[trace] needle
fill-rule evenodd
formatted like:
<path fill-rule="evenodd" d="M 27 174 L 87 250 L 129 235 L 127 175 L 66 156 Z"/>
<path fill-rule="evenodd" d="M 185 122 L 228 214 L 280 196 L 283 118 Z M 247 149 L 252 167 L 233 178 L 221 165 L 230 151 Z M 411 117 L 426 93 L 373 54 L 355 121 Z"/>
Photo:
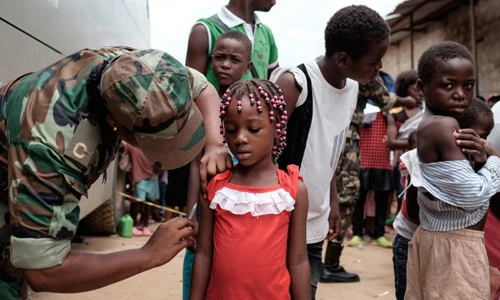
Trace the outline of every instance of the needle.
<path fill-rule="evenodd" d="M 197 203 L 195 203 L 189 214 L 187 218 L 189 219 L 187 220 L 191 220 L 193 217 L 196 211 L 197 207 Z"/>

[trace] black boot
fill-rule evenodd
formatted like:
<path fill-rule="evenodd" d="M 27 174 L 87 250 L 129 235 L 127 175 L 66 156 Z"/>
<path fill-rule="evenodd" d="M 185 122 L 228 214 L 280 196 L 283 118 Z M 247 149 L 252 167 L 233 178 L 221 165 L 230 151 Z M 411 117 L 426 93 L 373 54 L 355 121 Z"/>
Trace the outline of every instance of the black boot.
<path fill-rule="evenodd" d="M 334 241 L 328 243 L 326 252 L 325 257 L 325 264 L 323 265 L 319 281 L 323 283 L 342 282 L 358 282 L 361 280 L 357 274 L 351 273 L 346 272 L 345 270 L 339 263 L 340 258 L 343 248 L 340 243 Z"/>
<path fill-rule="evenodd" d="M 327 265 L 323 265 L 319 281 L 322 283 L 329 283 L 340 282 L 344 283 L 351 282 L 358 282 L 361 280 L 357 274 L 351 273 L 346 272 L 344 268 L 338 264 Z"/>

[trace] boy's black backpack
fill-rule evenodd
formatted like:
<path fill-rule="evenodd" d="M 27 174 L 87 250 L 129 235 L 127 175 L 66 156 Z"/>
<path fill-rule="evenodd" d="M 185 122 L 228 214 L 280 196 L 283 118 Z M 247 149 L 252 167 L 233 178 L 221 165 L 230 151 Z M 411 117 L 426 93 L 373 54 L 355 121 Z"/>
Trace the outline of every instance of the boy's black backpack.
<path fill-rule="evenodd" d="M 304 74 L 306 78 L 307 88 L 307 97 L 303 105 L 295 108 L 287 124 L 287 144 L 278 159 L 278 165 L 280 169 L 286 171 L 287 165 L 294 164 L 300 167 L 304 154 L 313 114 L 313 97 L 310 77 L 304 64 L 297 66 Z"/>

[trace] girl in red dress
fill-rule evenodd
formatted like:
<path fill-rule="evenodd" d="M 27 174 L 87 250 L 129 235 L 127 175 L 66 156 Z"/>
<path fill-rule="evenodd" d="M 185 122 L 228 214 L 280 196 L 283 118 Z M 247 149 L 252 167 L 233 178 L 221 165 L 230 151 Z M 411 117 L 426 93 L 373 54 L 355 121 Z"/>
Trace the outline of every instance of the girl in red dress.
<path fill-rule="evenodd" d="M 193 269 L 190 299 L 233 299 L 237 300 L 250 299 L 310 299 L 310 273 L 306 245 L 306 223 L 308 206 L 307 191 L 296 165 L 288 166 L 287 172 L 279 170 L 275 162 L 285 144 L 287 115 L 285 102 L 281 91 L 278 86 L 269 81 L 252 79 L 235 82 L 225 93 L 221 105 L 221 130 L 231 151 L 238 161 L 233 170 L 229 170 L 214 177 L 208 185 L 208 198 L 199 200 L 200 216 L 199 235 Z"/>

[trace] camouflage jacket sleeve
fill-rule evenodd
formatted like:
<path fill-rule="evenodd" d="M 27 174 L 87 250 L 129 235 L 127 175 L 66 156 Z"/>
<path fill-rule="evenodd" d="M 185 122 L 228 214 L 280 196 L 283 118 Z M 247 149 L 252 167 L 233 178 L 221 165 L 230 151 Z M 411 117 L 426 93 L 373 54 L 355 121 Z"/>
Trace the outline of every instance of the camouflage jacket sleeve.
<path fill-rule="evenodd" d="M 394 93 L 389 92 L 385 86 L 381 77 L 377 75 L 377 78 L 369 83 L 364 85 L 360 84 L 359 87 L 359 92 L 358 101 L 364 101 L 365 103 L 370 100 L 377 106 L 384 111 L 390 110 L 394 105 L 396 101 L 396 97 Z"/>
<path fill-rule="evenodd" d="M 82 180 L 81 175 L 76 174 L 59 156 L 52 148 L 41 143 L 24 140 L 11 144 L 9 148 L 9 187 L 12 231 L 11 246 L 11 262 L 16 267 L 26 269 L 48 268 L 61 264 L 71 249 L 71 241 L 76 231 L 79 220 L 79 208 L 78 204 L 80 195 L 73 187 L 77 182 Z"/>
<path fill-rule="evenodd" d="M 189 71 L 191 76 L 190 79 L 192 98 L 196 99 L 203 90 L 207 87 L 208 83 L 208 81 L 204 75 L 195 69 L 187 67 L 188 71 Z"/>
<path fill-rule="evenodd" d="M 114 151 L 95 151 L 88 165 L 79 165 L 67 158 L 64 151 L 69 147 L 79 125 L 81 116 L 87 114 L 86 95 L 86 79 L 93 67 L 104 59 L 111 58 L 128 51 L 128 48 L 107 47 L 96 49 L 85 49 L 69 56 L 37 72 L 23 76 L 10 82 L 0 90 L 0 103 L 2 107 L 2 116 L 6 131 L 8 155 L 8 178 L 0 178 L 0 184 L 4 182 L 8 184 L 9 200 L 12 233 L 11 242 L 11 262 L 16 267 L 26 269 L 48 268 L 61 264 L 71 249 L 71 240 L 76 232 L 79 221 L 79 199 L 87 193 L 87 189 L 105 170 L 114 156 Z M 108 145 L 110 149 L 117 144 L 115 140 L 103 140 L 102 144 Z"/>

